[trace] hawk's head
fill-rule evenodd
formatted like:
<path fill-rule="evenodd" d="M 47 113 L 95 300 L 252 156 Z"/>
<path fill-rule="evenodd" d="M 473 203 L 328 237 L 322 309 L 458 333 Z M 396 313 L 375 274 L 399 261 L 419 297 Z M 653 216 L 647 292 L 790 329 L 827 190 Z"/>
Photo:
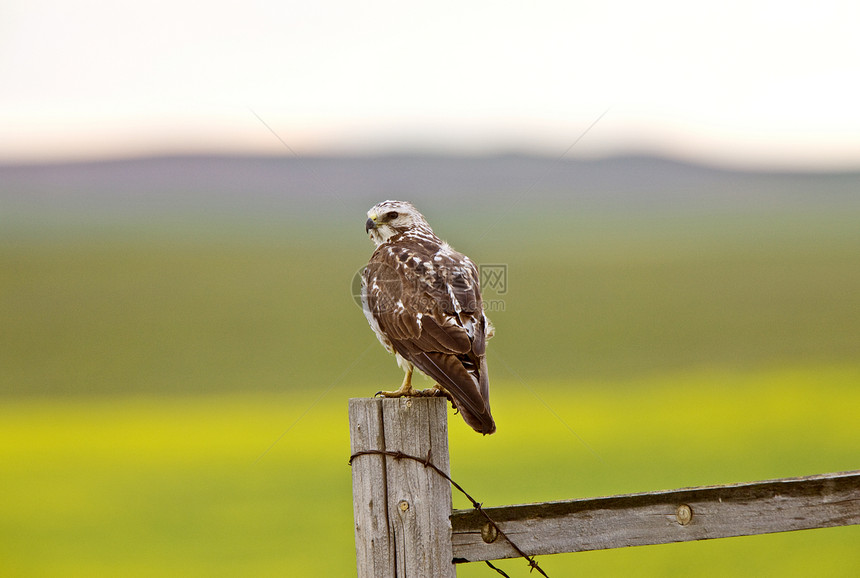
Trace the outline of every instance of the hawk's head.
<path fill-rule="evenodd" d="M 386 200 L 372 207 L 367 213 L 366 229 L 374 243 L 378 246 L 394 236 L 409 230 L 422 229 L 432 234 L 429 224 L 417 209 L 410 202 L 391 200 Z"/>

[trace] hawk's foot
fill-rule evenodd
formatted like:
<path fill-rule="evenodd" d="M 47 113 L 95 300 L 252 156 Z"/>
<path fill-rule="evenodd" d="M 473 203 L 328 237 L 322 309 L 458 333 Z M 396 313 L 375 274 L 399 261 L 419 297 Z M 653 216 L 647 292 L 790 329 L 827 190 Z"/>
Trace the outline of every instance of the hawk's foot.
<path fill-rule="evenodd" d="M 420 390 L 419 394 L 424 397 L 444 397 L 453 403 L 453 399 L 451 395 L 443 388 L 437 384 L 431 388 Z"/>
<path fill-rule="evenodd" d="M 423 391 L 413 389 L 410 383 L 394 391 L 379 391 L 373 396 L 376 397 L 394 398 L 405 397 L 415 397 L 423 395 Z"/>

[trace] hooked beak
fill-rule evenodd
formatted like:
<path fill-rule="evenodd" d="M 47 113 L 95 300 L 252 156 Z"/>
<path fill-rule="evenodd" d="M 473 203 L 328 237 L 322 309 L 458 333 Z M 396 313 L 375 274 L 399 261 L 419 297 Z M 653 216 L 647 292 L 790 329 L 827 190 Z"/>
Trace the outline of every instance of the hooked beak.
<path fill-rule="evenodd" d="M 368 218 L 366 222 L 366 227 L 365 225 L 366 233 L 370 231 L 372 229 L 376 229 L 377 226 L 374 220 L 370 218 Z"/>

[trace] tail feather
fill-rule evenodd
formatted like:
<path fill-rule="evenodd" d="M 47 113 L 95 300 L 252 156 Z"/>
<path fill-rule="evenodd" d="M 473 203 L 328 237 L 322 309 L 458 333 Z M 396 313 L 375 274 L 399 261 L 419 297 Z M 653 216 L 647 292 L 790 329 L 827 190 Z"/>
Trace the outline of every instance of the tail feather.
<path fill-rule="evenodd" d="M 496 432 L 496 427 L 490 411 L 485 359 L 481 357 L 477 379 L 474 373 L 467 370 L 462 360 L 458 356 L 436 352 L 423 352 L 409 360 L 422 371 L 437 381 L 452 396 L 454 405 L 469 426 L 479 433 L 486 435 Z"/>

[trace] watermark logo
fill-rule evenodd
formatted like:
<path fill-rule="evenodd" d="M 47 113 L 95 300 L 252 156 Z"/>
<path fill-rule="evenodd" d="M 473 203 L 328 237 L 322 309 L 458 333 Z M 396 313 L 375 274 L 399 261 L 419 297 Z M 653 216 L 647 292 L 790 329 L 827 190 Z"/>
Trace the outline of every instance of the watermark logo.
<path fill-rule="evenodd" d="M 384 311 L 392 311 L 398 307 L 398 301 L 403 294 L 403 285 L 399 273 L 393 268 L 383 263 L 375 263 L 358 269 L 354 274 L 351 281 L 351 292 L 353 300 L 357 306 L 363 308 L 362 298 L 364 279 L 367 274 L 367 270 L 372 267 L 373 278 L 377 289 L 375 293 L 379 299 L 376 304 L 376 309 Z"/>
<path fill-rule="evenodd" d="M 362 280 L 366 267 L 362 267 L 356 271 L 352 277 L 350 285 L 352 300 L 358 307 L 362 308 Z"/>
<path fill-rule="evenodd" d="M 481 286 L 483 290 L 492 290 L 498 295 L 506 295 L 508 288 L 508 271 L 507 264 L 481 264 L 478 266 Z"/>

